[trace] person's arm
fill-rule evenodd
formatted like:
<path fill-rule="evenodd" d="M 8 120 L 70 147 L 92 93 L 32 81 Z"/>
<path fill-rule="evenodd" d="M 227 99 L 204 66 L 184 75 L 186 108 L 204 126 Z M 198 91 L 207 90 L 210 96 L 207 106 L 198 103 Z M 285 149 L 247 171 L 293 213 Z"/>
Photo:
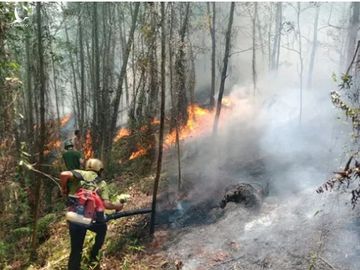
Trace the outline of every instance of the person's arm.
<path fill-rule="evenodd" d="M 63 171 L 62 173 L 61 171 L 60 178 L 60 183 L 62 191 L 62 193 L 64 196 L 68 195 L 68 191 L 69 192 L 67 187 L 67 183 L 73 176 L 72 172 L 70 171 Z"/>
<path fill-rule="evenodd" d="M 121 203 L 112 203 L 112 202 L 108 200 L 104 200 L 104 205 L 106 209 L 110 210 L 114 210 L 119 211 L 123 209 L 123 204 Z"/>

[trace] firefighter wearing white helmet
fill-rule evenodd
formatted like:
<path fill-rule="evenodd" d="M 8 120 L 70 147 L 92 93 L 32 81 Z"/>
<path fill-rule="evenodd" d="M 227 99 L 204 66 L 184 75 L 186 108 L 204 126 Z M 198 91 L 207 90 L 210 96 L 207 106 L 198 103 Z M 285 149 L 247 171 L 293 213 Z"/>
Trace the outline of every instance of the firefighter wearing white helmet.
<path fill-rule="evenodd" d="M 85 168 L 87 171 L 91 171 L 95 172 L 99 175 L 100 175 L 104 168 L 102 161 L 98 159 L 88 159 L 86 163 Z"/>
<path fill-rule="evenodd" d="M 76 194 L 79 190 L 88 189 L 95 191 L 99 196 L 105 209 L 120 211 L 123 207 L 123 203 L 112 203 L 109 198 L 108 188 L 105 181 L 99 180 L 104 168 L 102 161 L 98 159 L 93 158 L 88 160 L 85 165 L 85 170 L 79 170 L 65 171 L 60 174 L 61 185 L 63 194 L 66 195 Z M 107 225 L 103 219 L 99 219 L 92 223 L 87 228 L 80 224 L 68 220 L 71 246 L 71 250 L 68 263 L 68 270 L 80 270 L 82 252 L 85 236 L 88 229 L 96 233 L 95 242 L 90 253 L 90 263 L 97 262 L 99 252 L 104 242 L 107 229 Z"/>

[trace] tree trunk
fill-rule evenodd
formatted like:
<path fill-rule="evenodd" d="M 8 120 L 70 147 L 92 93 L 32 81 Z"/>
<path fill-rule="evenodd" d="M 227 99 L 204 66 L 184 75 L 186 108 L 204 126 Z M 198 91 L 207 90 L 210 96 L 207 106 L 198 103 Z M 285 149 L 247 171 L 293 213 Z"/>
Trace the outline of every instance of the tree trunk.
<path fill-rule="evenodd" d="M 216 46 L 215 27 L 216 17 L 215 2 L 212 2 L 212 22 L 210 22 L 210 4 L 211 3 L 207 2 L 207 6 L 209 21 L 209 27 L 211 38 L 211 43 L 212 47 L 211 52 L 211 80 L 210 99 L 210 103 L 209 101 L 210 108 L 213 108 L 215 104 L 215 78 L 216 58 Z"/>
<path fill-rule="evenodd" d="M 72 53 L 69 48 L 69 53 L 70 63 L 71 67 L 72 75 L 74 89 L 75 95 L 74 93 L 75 99 L 76 109 L 79 113 L 80 109 L 79 111 L 80 106 L 78 94 L 77 81 L 75 69 L 74 62 L 73 58 Z M 67 27 L 66 22 L 65 24 L 65 29 L 66 41 L 69 45 L 70 43 Z M 76 118 L 77 122 L 79 122 L 79 115 L 77 115 Z"/>
<path fill-rule="evenodd" d="M 156 174 L 154 182 L 153 196 L 152 201 L 152 212 L 150 226 L 150 233 L 153 234 L 154 230 L 156 210 L 156 200 L 162 164 L 163 146 L 164 131 L 165 113 L 165 78 L 166 80 L 165 67 L 166 56 L 165 45 L 165 3 L 161 1 L 161 96 L 160 103 L 161 101 L 160 110 L 160 122 L 159 141 L 159 145 Z"/>
<path fill-rule="evenodd" d="M 176 89 L 177 97 L 176 95 L 177 101 L 177 112 L 176 116 L 177 120 L 177 127 L 185 123 L 186 123 L 188 117 L 187 112 L 187 108 L 188 102 L 186 92 L 186 85 L 185 62 L 185 36 L 187 31 L 189 19 L 190 3 L 186 3 L 184 19 L 183 23 L 179 32 L 180 39 L 180 43 L 175 63 L 176 73 Z"/>
<path fill-rule="evenodd" d="M 231 33 L 232 26 L 233 22 L 233 16 L 235 7 L 235 3 L 231 1 L 230 14 L 227 32 L 226 31 L 225 52 L 223 62 L 223 67 L 221 75 L 221 79 L 218 98 L 217 103 L 215 119 L 213 129 L 214 136 L 215 135 L 217 134 L 218 125 L 221 109 L 222 99 L 224 91 L 226 76 L 227 78 L 227 73 L 228 61 L 230 53 Z"/>
<path fill-rule="evenodd" d="M 79 128 L 81 132 L 81 134 L 85 134 L 84 124 L 85 118 L 85 65 L 84 56 L 83 35 L 83 29 L 81 11 L 80 9 L 80 13 L 78 16 L 79 39 L 79 43 L 80 61 L 80 98 L 81 102 L 80 107 L 80 113 Z M 81 5 L 79 5 L 79 8 L 81 8 Z"/>
<path fill-rule="evenodd" d="M 100 63 L 98 31 L 98 13 L 97 11 L 98 3 L 92 3 L 93 21 L 93 58 L 92 56 L 94 66 L 93 67 L 94 82 L 93 95 L 93 112 L 92 135 L 92 141 L 95 148 L 93 149 L 96 156 L 100 156 L 100 127 L 101 117 L 100 113 L 102 112 L 101 104 L 100 73 Z"/>
<path fill-rule="evenodd" d="M 157 26 L 156 17 L 156 3 L 149 3 L 150 7 L 150 35 L 148 43 L 149 49 L 149 71 L 150 75 L 149 92 L 147 115 L 150 119 L 156 116 L 158 105 L 158 93 L 159 91 L 157 74 L 158 74 L 157 66 L 156 39 L 156 30 Z"/>
<path fill-rule="evenodd" d="M 274 42 L 272 50 L 271 65 L 271 69 L 274 70 L 278 70 L 279 63 L 280 49 L 281 40 L 282 20 L 282 4 L 283 3 L 280 2 L 276 3 L 276 7 L 275 30 Z"/>
<path fill-rule="evenodd" d="M 257 81 L 256 66 L 256 27 L 257 9 L 257 2 L 255 2 L 254 5 L 254 14 L 252 20 L 253 20 L 252 31 L 252 45 L 253 43 L 252 50 L 252 70 L 253 88 L 253 93 L 254 97 L 256 93 L 257 84 L 256 86 Z"/>
<path fill-rule="evenodd" d="M 189 90 L 190 104 L 194 104 L 195 102 L 195 85 L 196 81 L 195 58 L 193 51 L 193 48 L 190 42 L 189 50 L 190 64 L 189 78 L 188 80 Z"/>
<path fill-rule="evenodd" d="M 135 7 L 134 14 L 132 20 L 132 25 L 129 33 L 129 37 L 127 42 L 125 55 L 124 55 L 121 69 L 118 81 L 117 89 L 115 98 L 112 104 L 113 114 L 112 112 L 111 121 L 110 132 L 111 136 L 109 137 L 113 138 L 115 135 L 116 131 L 116 127 L 118 116 L 118 112 L 119 108 L 120 100 L 122 93 L 123 82 L 126 75 L 126 70 L 128 59 L 132 45 L 133 42 L 137 19 L 139 11 L 140 4 L 141 3 L 137 2 L 135 3 Z"/>
<path fill-rule="evenodd" d="M 38 46 L 39 68 L 39 75 L 40 97 L 40 136 L 38 146 L 39 156 L 38 165 L 38 169 L 41 170 L 41 167 L 44 162 L 45 130 L 45 84 L 46 86 L 45 78 L 43 49 L 42 38 L 42 26 L 41 7 L 41 3 L 37 1 L 36 5 L 37 23 L 37 38 Z M 34 214 L 32 238 L 31 243 L 31 253 L 32 257 L 36 256 L 36 250 L 38 243 L 37 235 L 38 233 L 38 224 L 39 212 L 41 203 L 41 189 L 42 183 L 40 178 L 36 178 L 35 190 L 34 194 L 35 198 L 35 209 Z"/>
<path fill-rule="evenodd" d="M 126 45 L 125 29 L 125 25 L 124 27 L 125 21 L 124 14 L 122 10 L 120 12 L 119 10 L 120 16 L 119 30 L 120 32 L 120 41 L 121 45 L 122 55 L 124 57 L 126 52 L 125 43 Z M 129 97 L 129 90 L 128 79 L 126 75 L 125 77 L 125 92 L 126 106 L 129 107 L 129 102 L 130 104 Z M 133 67 L 135 66 L 133 62 Z"/>
<path fill-rule="evenodd" d="M 357 37 L 359 25 L 359 23 L 360 17 L 359 19 L 360 11 L 360 3 L 358 2 L 352 2 L 351 4 L 352 12 L 349 23 L 348 34 L 347 41 L 347 45 L 346 64 L 346 68 L 350 63 L 352 59 L 357 41 Z"/>
<path fill-rule="evenodd" d="M 169 2 L 170 7 L 169 26 L 169 37 L 168 41 L 169 59 L 169 88 L 171 104 L 171 117 L 170 126 L 171 128 L 175 126 L 176 118 L 176 104 L 174 90 L 175 86 L 174 85 L 174 75 L 173 54 L 174 54 L 173 50 L 174 40 L 173 41 L 174 18 L 175 16 L 174 3 Z"/>
<path fill-rule="evenodd" d="M 34 133 L 33 132 L 34 123 L 33 114 L 33 100 L 32 79 L 32 70 L 31 65 L 32 61 L 30 61 L 30 34 L 26 32 L 25 36 L 25 40 L 26 60 L 26 81 L 27 95 L 28 119 L 27 136 L 29 140 L 30 145 L 30 149 L 33 150 Z"/>
<path fill-rule="evenodd" d="M 310 88 L 312 84 L 312 79 L 314 66 L 318 40 L 317 41 L 318 26 L 319 14 L 320 10 L 320 6 L 318 3 L 316 7 L 316 12 L 314 22 L 313 35 L 313 39 L 311 52 L 309 68 L 308 75 L 307 87 Z"/>
<path fill-rule="evenodd" d="M 302 39 L 300 23 L 301 4 L 299 1 L 297 4 L 297 24 L 298 32 L 299 60 L 300 64 L 299 81 L 299 107 L 300 105 L 299 112 L 299 122 L 301 122 L 302 118 L 303 97 L 303 69 L 304 63 L 303 65 L 302 46 Z"/>

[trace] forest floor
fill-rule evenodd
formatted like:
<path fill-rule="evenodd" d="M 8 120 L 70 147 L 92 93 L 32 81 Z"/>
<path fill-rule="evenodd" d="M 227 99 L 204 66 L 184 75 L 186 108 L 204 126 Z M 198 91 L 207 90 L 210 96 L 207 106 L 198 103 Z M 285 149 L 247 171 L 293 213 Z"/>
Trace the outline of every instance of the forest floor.
<path fill-rule="evenodd" d="M 289 196 L 281 197 L 271 195 L 265 199 L 260 210 L 256 211 L 234 203 L 229 203 L 225 209 L 213 208 L 202 211 L 197 208 L 186 207 L 185 199 L 167 201 L 168 191 L 163 190 L 159 196 L 160 210 L 154 237 L 149 237 L 149 216 L 134 216 L 110 222 L 106 242 L 103 248 L 101 266 L 102 270 L 119 269 L 134 269 L 199 270 L 242 269 L 247 270 L 268 269 L 301 270 L 305 269 L 322 270 L 356 270 L 360 263 L 359 254 L 360 250 L 356 241 L 360 225 L 355 211 L 351 212 L 347 206 L 334 204 L 329 208 L 326 203 L 331 203 L 328 198 L 321 198 L 321 204 L 315 203 L 314 190 L 308 189 Z M 65 269 L 69 251 L 69 242 L 66 222 L 62 219 L 53 225 L 50 238 L 39 247 L 40 265 L 28 269 Z M 151 187 L 153 176 L 141 179 L 141 183 L 130 185 L 126 191 L 131 197 L 124 210 L 149 207 L 151 200 L 150 190 L 145 187 Z M 89 232 L 85 246 L 85 253 L 89 251 L 94 236 Z M 172 207 L 177 200 L 176 211 L 164 211 L 168 207 Z M 333 211 L 344 213 L 334 218 Z M 162 213 L 166 216 L 164 221 Z"/>
<path fill-rule="evenodd" d="M 150 237 L 149 230 L 150 214 L 127 217 L 109 222 L 107 235 L 101 256 L 101 270 L 144 270 L 148 269 L 183 270 L 234 269 L 253 270 L 261 269 L 288 270 L 358 270 L 360 250 L 358 245 L 360 226 L 358 210 L 353 211 L 349 205 L 342 203 L 348 199 L 346 193 L 332 193 L 324 195 L 317 195 L 314 188 L 308 188 L 279 195 L 276 190 L 263 200 L 261 208 L 256 210 L 248 208 L 241 204 L 229 203 L 223 210 L 217 206 L 225 187 L 213 186 L 213 193 L 204 187 L 204 181 L 210 184 L 211 177 L 200 172 L 196 173 L 192 170 L 183 172 L 183 193 L 176 193 L 176 180 L 170 163 L 165 163 L 167 170 L 161 177 L 158 199 L 158 211 L 154 237 Z M 20 228 L 10 231 L 9 235 L 13 242 L 13 256 L 8 258 L 6 269 L 50 270 L 55 269 L 61 270 L 66 269 L 70 248 L 63 198 L 59 198 L 58 208 L 40 220 L 40 243 L 37 260 L 29 265 L 27 253 L 18 252 L 24 246 L 29 246 L 30 236 L 28 229 Z M 149 208 L 151 204 L 154 175 L 140 176 L 123 173 L 111 182 L 111 187 L 130 196 L 124 210 Z M 260 179 L 267 180 L 270 170 L 257 161 L 252 163 L 236 161 L 223 168 L 226 173 L 232 171 L 233 180 L 249 182 Z M 88 231 L 84 247 L 83 269 L 93 269 L 87 265 L 87 256 L 94 240 L 94 234 Z M 187 163 L 182 163 L 185 168 L 189 167 L 193 160 L 188 152 Z M 233 172 L 239 169 L 248 173 L 241 177 Z M 225 182 L 224 177 L 220 183 Z"/>

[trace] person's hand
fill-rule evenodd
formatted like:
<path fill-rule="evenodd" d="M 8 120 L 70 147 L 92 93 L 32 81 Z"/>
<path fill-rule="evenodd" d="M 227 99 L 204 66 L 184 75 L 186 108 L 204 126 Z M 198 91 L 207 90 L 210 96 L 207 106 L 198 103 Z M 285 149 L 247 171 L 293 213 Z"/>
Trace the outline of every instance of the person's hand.
<path fill-rule="evenodd" d="M 67 187 L 62 187 L 62 196 L 66 197 L 68 195 L 68 191 Z"/>
<path fill-rule="evenodd" d="M 123 204 L 121 203 L 117 203 L 119 204 L 116 204 L 115 210 L 117 211 L 121 211 L 123 208 Z"/>

